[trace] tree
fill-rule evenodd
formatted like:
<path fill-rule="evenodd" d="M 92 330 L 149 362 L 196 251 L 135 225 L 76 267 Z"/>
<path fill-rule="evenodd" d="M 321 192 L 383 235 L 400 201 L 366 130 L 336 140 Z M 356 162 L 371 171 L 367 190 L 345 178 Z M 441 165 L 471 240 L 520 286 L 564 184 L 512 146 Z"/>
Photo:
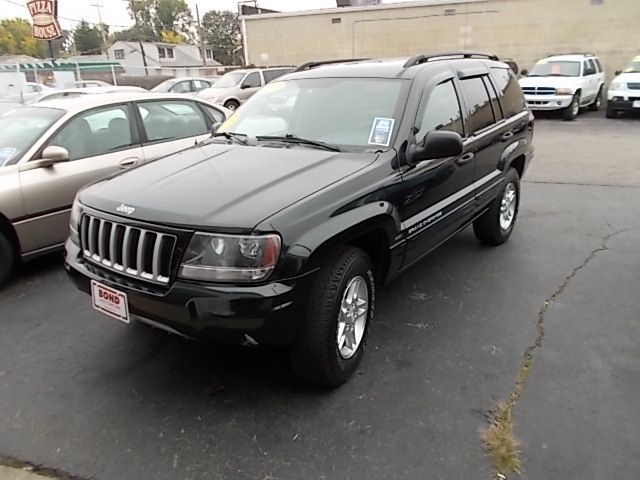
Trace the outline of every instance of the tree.
<path fill-rule="evenodd" d="M 15 18 L 17 19 L 6 19 L 0 21 L 0 55 L 26 55 L 38 58 L 45 58 L 49 56 L 49 52 L 47 42 L 34 39 L 32 35 L 32 28 L 30 23 L 23 19 Z"/>
<path fill-rule="evenodd" d="M 131 17 L 136 23 L 136 27 L 113 34 L 115 40 L 141 41 L 163 41 L 163 35 L 171 41 L 168 43 L 176 43 L 178 39 L 182 41 L 193 38 L 193 20 L 191 12 L 185 0 L 128 0 L 128 10 Z M 164 32 L 172 32 L 168 34 Z"/>
<path fill-rule="evenodd" d="M 234 63 L 234 60 L 242 58 L 240 24 L 237 13 L 229 11 L 210 11 L 205 14 L 202 20 L 203 40 L 206 47 L 212 49 L 214 59 L 225 65 L 230 65 Z"/>
<path fill-rule="evenodd" d="M 184 43 L 185 39 L 183 36 L 171 30 L 166 30 L 161 32 L 161 41 L 166 43 L 175 44 L 179 44 Z"/>
<path fill-rule="evenodd" d="M 74 42 L 77 50 L 81 55 L 98 54 L 102 52 L 103 41 L 102 40 L 102 34 L 99 28 L 91 26 L 85 21 L 83 19 L 76 27 L 73 33 Z"/>
<path fill-rule="evenodd" d="M 193 20 L 190 10 L 185 0 L 155 0 L 154 4 L 153 23 L 156 33 L 161 37 L 163 32 L 172 32 L 192 37 L 192 33 L 191 29 Z"/>

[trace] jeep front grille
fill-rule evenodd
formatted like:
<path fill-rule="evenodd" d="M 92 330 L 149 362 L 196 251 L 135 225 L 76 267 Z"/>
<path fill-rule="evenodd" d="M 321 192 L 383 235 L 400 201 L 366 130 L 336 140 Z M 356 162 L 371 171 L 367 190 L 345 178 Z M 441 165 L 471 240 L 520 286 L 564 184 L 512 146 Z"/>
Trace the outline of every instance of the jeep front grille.
<path fill-rule="evenodd" d="M 86 259 L 110 270 L 129 276 L 160 284 L 169 284 L 173 253 L 177 240 L 175 236 L 117 223 L 85 214 L 82 218 L 80 231 L 82 251 Z"/>

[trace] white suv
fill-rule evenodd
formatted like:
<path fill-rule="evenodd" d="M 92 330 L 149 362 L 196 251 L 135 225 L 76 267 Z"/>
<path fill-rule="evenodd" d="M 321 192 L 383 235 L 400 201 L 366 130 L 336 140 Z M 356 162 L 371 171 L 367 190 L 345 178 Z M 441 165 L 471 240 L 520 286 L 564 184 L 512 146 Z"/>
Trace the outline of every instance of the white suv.
<path fill-rule="evenodd" d="M 605 78 L 605 74 L 600 61 L 597 57 L 591 54 L 567 54 L 553 56 L 539 60 L 530 72 L 523 71 L 522 74 L 527 76 L 520 79 L 520 84 L 524 93 L 527 104 L 531 110 L 563 110 L 563 117 L 566 121 L 575 119 L 581 107 L 587 107 L 591 110 L 597 110 L 601 107 Z"/>
<path fill-rule="evenodd" d="M 622 72 L 616 72 L 616 76 L 611 83 L 608 90 L 607 117 L 612 118 L 617 117 L 618 112 L 627 111 L 633 111 L 640 112 L 640 56 L 636 56 L 632 61 L 630 65 Z"/>

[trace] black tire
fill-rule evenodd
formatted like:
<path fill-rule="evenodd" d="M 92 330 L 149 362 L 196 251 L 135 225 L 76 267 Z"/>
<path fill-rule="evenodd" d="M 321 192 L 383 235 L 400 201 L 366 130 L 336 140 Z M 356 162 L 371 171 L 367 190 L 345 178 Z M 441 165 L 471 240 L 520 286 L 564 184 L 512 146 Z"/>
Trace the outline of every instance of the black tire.
<path fill-rule="evenodd" d="M 474 221 L 473 226 L 475 235 L 482 243 L 493 246 L 501 245 L 507 241 L 512 233 L 517 220 L 519 210 L 520 194 L 520 180 L 517 171 L 511 167 L 506 174 L 503 186 L 496 197 L 491 203 L 489 208 L 484 214 Z M 514 185 L 516 194 L 515 203 L 515 211 L 512 217 L 511 223 L 507 229 L 503 229 L 500 222 L 502 202 L 505 191 L 509 185 Z"/>
<path fill-rule="evenodd" d="M 580 92 L 576 92 L 573 98 L 571 104 L 567 108 L 563 110 L 563 119 L 566 121 L 570 121 L 574 120 L 577 116 L 579 112 L 580 106 Z M 577 109 L 576 107 L 577 104 Z"/>
<path fill-rule="evenodd" d="M 324 386 L 335 387 L 344 383 L 356 370 L 362 359 L 366 340 L 373 316 L 375 305 L 375 287 L 374 276 L 370 258 L 365 252 L 357 248 L 346 247 L 338 250 L 319 273 L 311 293 L 309 304 L 300 329 L 290 348 L 290 358 L 293 369 L 299 377 L 309 382 Z M 368 288 L 368 306 L 362 339 L 355 352 L 350 358 L 344 358 L 340 353 L 337 341 L 339 309 L 347 287 L 357 277 L 363 278 Z"/>
<path fill-rule="evenodd" d="M 235 111 L 240 105 L 238 101 L 234 100 L 227 100 L 229 101 L 225 102 L 224 107 L 228 109 L 228 110 Z"/>
<path fill-rule="evenodd" d="M 608 106 L 606 112 L 606 117 L 609 118 L 617 118 L 618 116 L 618 111 Z"/>
<path fill-rule="evenodd" d="M 15 257 L 11 242 L 9 240 L 4 234 L 0 232 L 0 287 L 6 282 L 10 275 L 12 271 L 14 265 Z"/>
<path fill-rule="evenodd" d="M 589 110 L 592 111 L 597 111 L 599 110 L 602 103 L 602 99 L 603 87 L 601 86 L 596 97 L 593 102 L 589 106 Z"/>

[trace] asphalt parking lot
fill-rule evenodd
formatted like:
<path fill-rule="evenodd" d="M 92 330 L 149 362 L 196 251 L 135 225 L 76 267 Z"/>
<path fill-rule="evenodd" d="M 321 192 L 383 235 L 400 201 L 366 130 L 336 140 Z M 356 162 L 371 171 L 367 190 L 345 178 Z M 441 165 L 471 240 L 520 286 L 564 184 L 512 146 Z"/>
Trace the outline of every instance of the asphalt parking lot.
<path fill-rule="evenodd" d="M 530 479 L 635 479 L 640 471 L 640 209 L 640 118 L 606 120 L 603 112 L 583 114 L 573 123 L 547 116 L 537 121 L 535 139 L 537 155 L 523 185 L 522 211 L 514 235 L 506 245 L 492 249 L 479 245 L 469 228 L 379 293 L 376 317 L 361 370 L 344 386 L 331 392 L 301 385 L 291 372 L 284 352 L 228 348 L 191 342 L 149 329 L 130 329 L 92 311 L 88 297 L 77 291 L 65 277 L 60 256 L 51 256 L 21 268 L 15 280 L 0 293 L 0 459 L 43 465 L 82 479 L 111 480 L 136 479 L 489 479 L 492 469 L 478 436 L 489 412 L 512 392 L 525 351 L 532 346 L 528 381 L 514 411 L 514 433 L 522 442 L 523 477 Z"/>

